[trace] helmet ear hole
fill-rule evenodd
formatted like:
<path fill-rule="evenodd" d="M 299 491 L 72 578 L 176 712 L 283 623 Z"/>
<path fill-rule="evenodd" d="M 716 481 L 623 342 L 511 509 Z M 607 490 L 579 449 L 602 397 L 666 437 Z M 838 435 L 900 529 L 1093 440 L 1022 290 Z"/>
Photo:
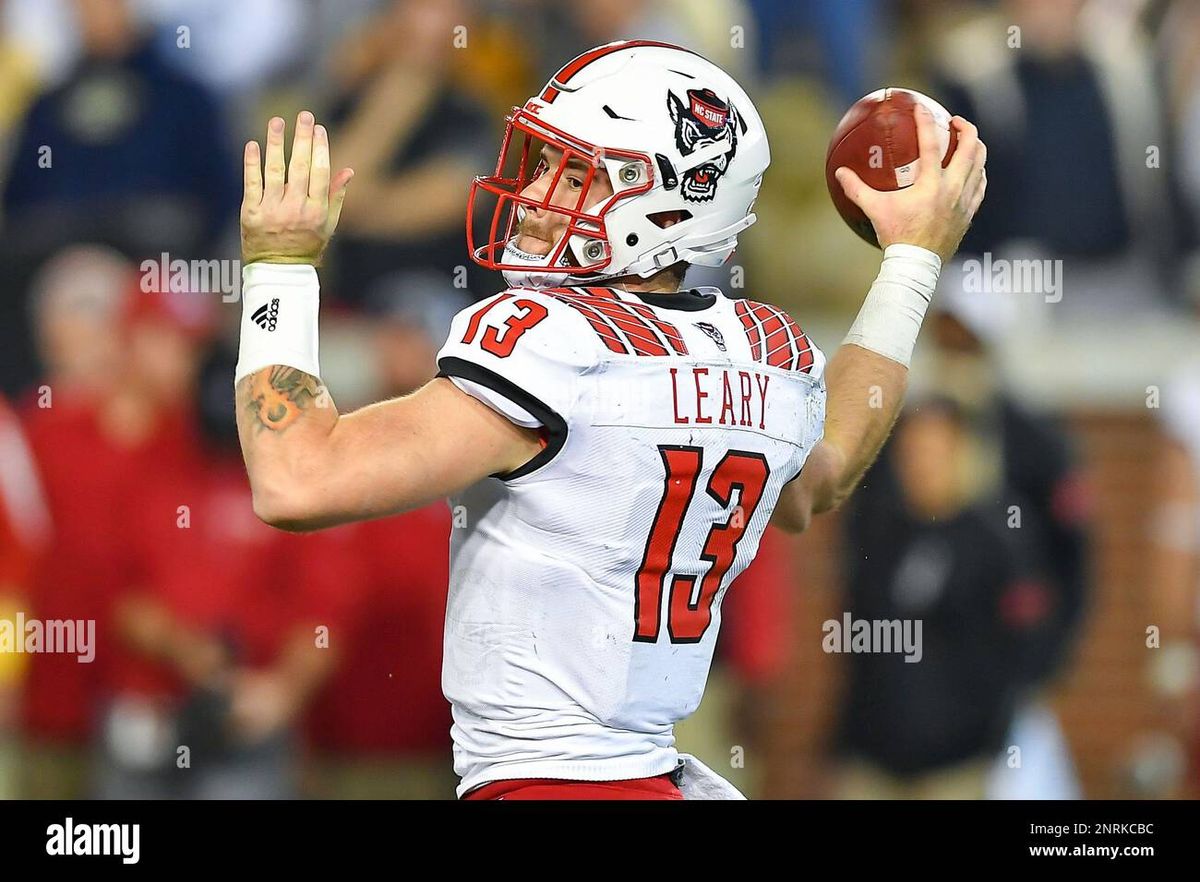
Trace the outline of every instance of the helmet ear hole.
<path fill-rule="evenodd" d="M 673 225 L 689 219 L 693 216 L 691 212 L 685 209 L 676 209 L 652 213 L 646 216 L 649 221 L 662 230 Z"/>

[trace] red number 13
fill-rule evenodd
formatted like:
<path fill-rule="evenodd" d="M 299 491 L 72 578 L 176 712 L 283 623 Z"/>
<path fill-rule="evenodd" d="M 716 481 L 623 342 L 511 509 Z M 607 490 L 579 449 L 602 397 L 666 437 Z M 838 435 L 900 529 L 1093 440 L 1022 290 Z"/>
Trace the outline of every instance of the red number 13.
<path fill-rule="evenodd" d="M 502 359 L 511 355 L 519 339 L 525 332 L 539 323 L 547 317 L 548 311 L 541 303 L 526 299 L 518 299 L 513 301 L 513 305 L 524 312 L 521 316 L 514 315 L 507 318 L 504 323 L 507 329 L 502 337 L 495 326 L 489 325 L 485 327 L 480 343 L 483 349 Z M 494 306 L 512 296 L 503 294 L 485 304 L 472 315 L 462 342 L 472 343 L 478 331 L 483 315 Z"/>
<path fill-rule="evenodd" d="M 706 492 L 724 508 L 731 504 L 735 488 L 740 492 L 738 505 L 726 521 L 712 524 L 702 548 L 700 559 L 711 564 L 696 589 L 697 576 L 672 575 L 669 589 L 667 626 L 671 643 L 698 643 L 711 623 L 713 601 L 724 577 L 734 562 L 738 545 L 759 502 L 770 471 L 762 454 L 731 450 L 725 454 L 712 473 Z M 663 586 L 702 467 L 703 447 L 660 445 L 658 449 L 665 468 L 665 487 L 636 579 L 634 641 L 656 643 L 660 630 Z"/>

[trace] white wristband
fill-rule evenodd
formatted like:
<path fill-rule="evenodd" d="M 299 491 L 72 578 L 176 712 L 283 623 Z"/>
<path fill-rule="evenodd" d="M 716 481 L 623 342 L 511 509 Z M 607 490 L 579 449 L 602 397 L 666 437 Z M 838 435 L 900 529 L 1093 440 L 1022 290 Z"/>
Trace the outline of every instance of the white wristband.
<path fill-rule="evenodd" d="M 242 268 L 242 313 L 238 362 L 235 371 L 235 385 L 245 377 L 271 365 L 287 365 L 319 378 L 318 334 L 319 282 L 315 267 L 302 264 L 279 264 L 252 262 Z"/>
<path fill-rule="evenodd" d="M 941 259 L 936 253 L 922 247 L 905 244 L 892 244 L 885 249 L 883 263 L 856 319 L 843 342 L 857 345 L 908 366 L 925 313 L 934 293 L 941 267 Z"/>

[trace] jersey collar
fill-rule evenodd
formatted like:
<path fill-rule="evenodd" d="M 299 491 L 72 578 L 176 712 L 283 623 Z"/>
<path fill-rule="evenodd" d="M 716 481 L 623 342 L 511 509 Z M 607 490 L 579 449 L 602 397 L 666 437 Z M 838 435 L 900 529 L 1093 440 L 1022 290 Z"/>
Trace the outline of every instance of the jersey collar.
<path fill-rule="evenodd" d="M 655 307 L 688 311 L 697 311 L 707 309 L 714 305 L 717 295 L 717 289 L 709 287 L 700 287 L 672 293 L 622 292 L 635 295 L 645 303 Z"/>

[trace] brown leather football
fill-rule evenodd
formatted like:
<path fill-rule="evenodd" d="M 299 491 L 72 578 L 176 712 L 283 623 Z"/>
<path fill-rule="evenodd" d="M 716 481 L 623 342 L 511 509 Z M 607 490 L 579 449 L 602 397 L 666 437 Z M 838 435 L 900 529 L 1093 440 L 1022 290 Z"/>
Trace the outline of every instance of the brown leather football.
<path fill-rule="evenodd" d="M 857 101 L 841 119 L 830 141 L 826 159 L 826 177 L 828 189 L 839 214 L 858 235 L 870 244 L 880 247 L 875 232 L 869 219 L 845 194 L 834 173 L 838 167 L 845 166 L 853 169 L 866 184 L 876 189 L 891 191 L 911 185 L 916 177 L 919 152 L 916 124 L 913 115 L 914 103 L 921 102 L 931 110 L 938 128 L 944 167 L 950 162 L 957 142 L 957 134 L 952 139 L 949 112 L 934 100 L 918 92 L 900 88 L 884 88 L 871 93 Z"/>

